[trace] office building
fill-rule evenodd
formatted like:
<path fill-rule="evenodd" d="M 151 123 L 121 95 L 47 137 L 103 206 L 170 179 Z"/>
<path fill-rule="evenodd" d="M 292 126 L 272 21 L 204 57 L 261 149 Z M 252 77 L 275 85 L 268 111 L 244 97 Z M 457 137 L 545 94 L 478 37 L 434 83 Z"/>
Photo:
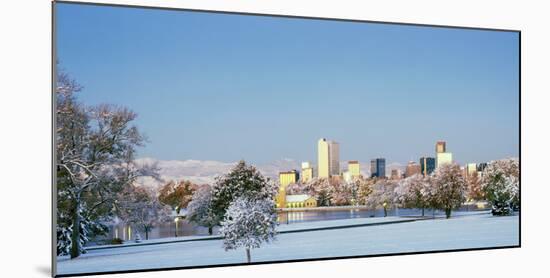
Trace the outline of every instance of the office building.
<path fill-rule="evenodd" d="M 421 173 L 425 176 L 432 174 L 435 169 L 436 164 L 435 162 L 435 158 L 431 157 L 421 157 L 419 162 L 421 169 Z"/>
<path fill-rule="evenodd" d="M 401 175 L 399 169 L 392 169 L 391 172 L 390 178 L 393 180 L 397 180 L 401 179 Z"/>
<path fill-rule="evenodd" d="M 441 165 L 448 164 L 452 163 L 453 161 L 452 153 L 446 152 L 436 153 L 436 168 L 440 167 Z"/>
<path fill-rule="evenodd" d="M 322 137 L 318 142 L 318 177 L 323 178 L 327 178 L 333 175 L 340 175 L 339 156 L 339 144 L 334 141 L 330 141 Z"/>
<path fill-rule="evenodd" d="M 436 153 L 442 153 L 446 152 L 446 142 L 444 141 L 437 141 L 436 144 Z"/>
<path fill-rule="evenodd" d="M 386 177 L 385 172 L 385 158 L 377 158 L 371 160 L 371 177 L 379 177 L 383 178 Z"/>
<path fill-rule="evenodd" d="M 470 176 L 476 173 L 477 173 L 477 164 L 475 163 L 467 163 L 465 167 L 465 172 L 467 176 Z"/>
<path fill-rule="evenodd" d="M 414 175 L 417 174 L 421 174 L 421 165 L 413 161 L 409 161 L 406 167 L 405 173 L 405 177 L 409 177 Z"/>
<path fill-rule="evenodd" d="M 360 165 L 358 161 L 348 161 L 348 171 L 352 177 L 359 177 L 360 175 Z"/>

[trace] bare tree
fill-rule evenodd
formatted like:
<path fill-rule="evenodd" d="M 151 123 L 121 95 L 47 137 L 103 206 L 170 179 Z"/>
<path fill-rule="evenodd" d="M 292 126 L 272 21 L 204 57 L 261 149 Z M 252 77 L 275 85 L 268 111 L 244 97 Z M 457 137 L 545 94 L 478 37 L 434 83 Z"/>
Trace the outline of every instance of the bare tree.
<path fill-rule="evenodd" d="M 101 230 L 100 220 L 111 215 L 117 193 L 134 182 L 137 177 L 148 175 L 156 175 L 156 167 L 149 165 L 138 165 L 134 163 L 135 148 L 142 145 L 145 139 L 132 124 L 137 115 L 126 108 L 109 105 L 100 105 L 93 107 L 87 107 L 77 101 L 75 95 L 81 88 L 77 83 L 62 72 L 57 78 L 56 95 L 56 154 L 58 213 L 58 239 L 63 247 L 57 250 L 61 253 L 69 251 L 71 258 L 77 257 L 84 251 L 83 246 L 88 239 L 86 235 L 90 229 L 94 231 Z"/>
<path fill-rule="evenodd" d="M 169 217 L 171 211 L 169 207 L 160 203 L 155 193 L 152 189 L 141 186 L 128 186 L 120 193 L 116 203 L 117 205 L 118 216 L 127 223 L 131 224 L 137 228 L 137 230 L 145 233 L 145 240 L 149 239 L 149 234 L 155 226 L 167 220 Z"/>

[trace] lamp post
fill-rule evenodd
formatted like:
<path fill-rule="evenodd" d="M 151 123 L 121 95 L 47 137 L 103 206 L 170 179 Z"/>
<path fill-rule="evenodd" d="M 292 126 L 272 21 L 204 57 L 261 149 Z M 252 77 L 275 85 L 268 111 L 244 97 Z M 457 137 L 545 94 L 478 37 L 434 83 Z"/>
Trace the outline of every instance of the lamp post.
<path fill-rule="evenodd" d="M 175 224 L 175 237 L 178 237 L 178 225 L 179 219 L 177 216 L 174 220 Z"/>

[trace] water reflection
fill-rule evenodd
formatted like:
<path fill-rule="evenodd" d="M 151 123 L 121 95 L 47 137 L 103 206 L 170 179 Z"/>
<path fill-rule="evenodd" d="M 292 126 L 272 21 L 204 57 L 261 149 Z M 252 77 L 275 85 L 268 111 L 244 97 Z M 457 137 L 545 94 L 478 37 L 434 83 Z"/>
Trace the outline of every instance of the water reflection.
<path fill-rule="evenodd" d="M 343 219 L 363 218 L 374 217 L 383 217 L 384 213 L 383 209 L 371 210 L 354 208 L 356 209 L 318 210 L 286 211 L 278 212 L 277 221 L 282 225 L 304 222 Z M 142 240 L 146 239 L 146 234 L 135 227 L 123 224 L 111 225 L 108 236 L 95 239 L 91 244 L 104 244 L 115 238 L 119 238 L 125 241 L 130 240 L 134 240 L 138 232 Z M 148 239 L 155 239 L 172 237 L 176 237 L 176 226 L 174 221 L 167 221 L 156 226 L 148 235 Z M 208 229 L 191 223 L 184 219 L 181 219 L 178 224 L 177 236 L 208 235 Z M 388 216 L 420 216 L 422 213 L 420 209 L 402 209 L 394 208 L 388 210 Z M 434 211 L 426 209 L 425 216 L 444 215 L 444 211 Z M 215 227 L 213 231 L 217 235 L 219 227 Z M 460 210 L 472 210 L 472 208 L 464 208 Z"/>

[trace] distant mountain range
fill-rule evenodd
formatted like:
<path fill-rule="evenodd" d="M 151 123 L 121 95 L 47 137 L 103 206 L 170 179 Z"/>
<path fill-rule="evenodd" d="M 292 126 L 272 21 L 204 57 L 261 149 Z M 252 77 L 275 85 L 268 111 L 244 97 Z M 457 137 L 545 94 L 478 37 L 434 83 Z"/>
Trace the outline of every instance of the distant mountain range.
<path fill-rule="evenodd" d="M 210 184 L 214 182 L 216 177 L 226 173 L 238 162 L 225 162 L 206 160 L 160 160 L 152 158 L 139 158 L 136 163 L 143 164 L 156 164 L 160 170 L 159 172 L 162 182 L 151 178 L 143 178 L 139 180 L 140 183 L 147 186 L 157 187 L 166 182 L 172 180 L 178 181 L 181 180 L 189 180 L 198 184 Z M 293 169 L 300 170 L 300 162 L 292 159 L 282 159 L 259 165 L 255 165 L 258 170 L 265 176 L 274 180 L 278 180 L 278 173 L 284 171 L 288 171 Z M 365 162 L 360 162 L 361 172 L 366 175 L 370 174 L 370 164 Z M 387 165 L 387 173 L 389 176 L 390 169 L 398 168 L 403 170 L 404 166 L 398 163 L 392 163 Z M 347 166 L 347 162 L 342 161 L 340 165 L 344 170 Z"/>

